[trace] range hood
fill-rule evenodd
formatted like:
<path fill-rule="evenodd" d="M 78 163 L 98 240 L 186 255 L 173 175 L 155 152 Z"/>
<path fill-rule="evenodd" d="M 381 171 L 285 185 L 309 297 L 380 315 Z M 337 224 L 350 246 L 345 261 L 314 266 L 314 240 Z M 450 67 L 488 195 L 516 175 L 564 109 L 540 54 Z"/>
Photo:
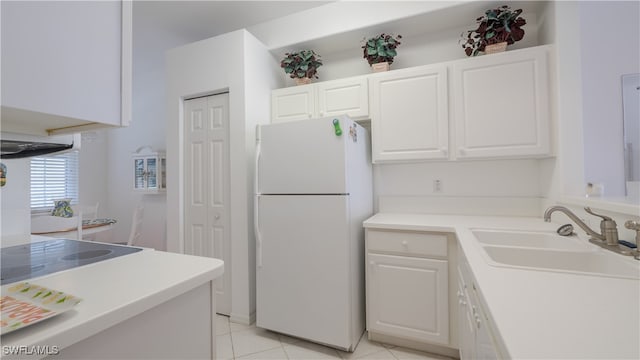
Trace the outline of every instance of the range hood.
<path fill-rule="evenodd" d="M 79 133 L 75 134 L 51 136 L 41 136 L 29 135 L 6 132 L 0 132 L 0 138 L 1 148 L 0 159 L 16 159 L 60 153 L 75 150 L 79 150 L 81 137 Z"/>

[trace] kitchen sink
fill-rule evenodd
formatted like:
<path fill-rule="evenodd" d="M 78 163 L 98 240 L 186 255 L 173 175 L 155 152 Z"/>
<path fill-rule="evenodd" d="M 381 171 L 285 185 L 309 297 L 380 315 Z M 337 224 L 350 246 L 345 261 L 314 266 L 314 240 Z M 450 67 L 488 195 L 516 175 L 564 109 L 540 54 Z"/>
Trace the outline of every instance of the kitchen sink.
<path fill-rule="evenodd" d="M 561 236 L 555 233 L 549 232 L 520 231 L 510 230 L 477 229 L 473 229 L 472 232 L 475 236 L 478 242 L 482 245 L 496 246 L 521 247 L 541 249 L 566 250 L 577 251 L 595 251 L 595 248 L 583 240 L 574 235 L 572 236 Z"/>
<path fill-rule="evenodd" d="M 558 251 L 541 249 L 491 246 L 482 246 L 486 254 L 498 266 L 503 265 L 520 268 L 576 273 L 582 274 L 635 279 L 640 279 L 640 262 L 629 258 L 614 254 L 608 254 L 601 250 L 589 252 L 579 251 Z"/>

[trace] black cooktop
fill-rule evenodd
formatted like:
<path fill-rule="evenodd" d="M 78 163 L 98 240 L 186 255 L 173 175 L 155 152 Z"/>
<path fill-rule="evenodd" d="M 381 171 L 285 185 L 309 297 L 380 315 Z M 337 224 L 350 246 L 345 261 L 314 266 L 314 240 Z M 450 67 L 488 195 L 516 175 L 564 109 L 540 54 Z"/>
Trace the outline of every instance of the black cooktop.
<path fill-rule="evenodd" d="M 8 247 L 1 249 L 1 281 L 2 285 L 45 275 L 85 265 L 141 251 L 140 248 L 66 239 L 56 239 Z"/>

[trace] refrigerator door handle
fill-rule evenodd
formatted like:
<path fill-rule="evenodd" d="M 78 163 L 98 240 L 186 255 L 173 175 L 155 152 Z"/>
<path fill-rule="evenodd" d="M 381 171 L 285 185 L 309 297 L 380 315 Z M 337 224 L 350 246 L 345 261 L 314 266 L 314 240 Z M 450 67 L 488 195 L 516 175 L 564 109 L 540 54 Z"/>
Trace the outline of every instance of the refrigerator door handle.
<path fill-rule="evenodd" d="M 255 198 L 254 211 L 254 229 L 256 241 L 256 264 L 257 268 L 262 268 L 262 240 L 260 231 L 259 214 L 259 209 L 260 195 L 256 194 Z"/>
<path fill-rule="evenodd" d="M 257 268 L 262 267 L 262 240 L 260 232 L 259 213 L 259 204 L 260 196 L 258 192 L 259 186 L 259 164 L 261 153 L 260 141 L 258 139 L 256 146 L 256 152 L 254 180 L 255 199 L 254 206 L 254 230 L 256 241 L 256 262 Z"/>

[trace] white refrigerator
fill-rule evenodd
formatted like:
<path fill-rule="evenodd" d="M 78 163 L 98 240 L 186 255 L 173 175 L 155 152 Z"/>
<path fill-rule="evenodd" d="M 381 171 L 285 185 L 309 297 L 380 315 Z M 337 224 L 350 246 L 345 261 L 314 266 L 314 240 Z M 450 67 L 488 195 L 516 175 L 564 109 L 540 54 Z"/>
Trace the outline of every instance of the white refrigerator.
<path fill-rule="evenodd" d="M 370 140 L 367 130 L 345 116 L 263 125 L 257 131 L 255 226 L 256 242 L 256 326 L 349 351 L 354 349 L 365 329 L 364 270 L 364 234 L 362 222 L 373 213 L 372 174 Z"/>

